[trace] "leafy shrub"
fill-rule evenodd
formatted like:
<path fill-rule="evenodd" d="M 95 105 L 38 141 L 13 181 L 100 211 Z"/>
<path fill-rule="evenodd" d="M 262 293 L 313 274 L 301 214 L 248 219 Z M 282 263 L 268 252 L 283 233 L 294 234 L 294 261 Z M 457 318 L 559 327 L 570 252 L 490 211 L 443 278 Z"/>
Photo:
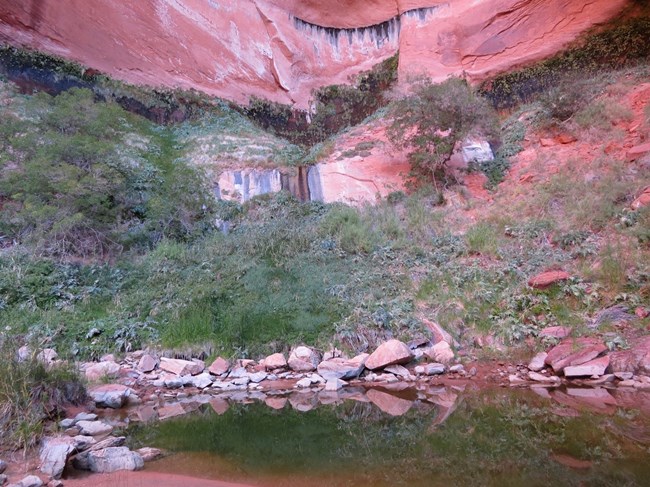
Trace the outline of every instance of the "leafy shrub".
<path fill-rule="evenodd" d="M 388 132 L 390 140 L 398 147 L 409 151 L 408 157 L 411 167 L 411 176 L 422 184 L 430 183 L 436 188 L 439 182 L 446 182 L 448 178 L 447 164 L 457 143 L 474 130 L 489 138 L 496 138 L 497 119 L 495 114 L 486 101 L 477 96 L 465 81 L 457 78 L 451 78 L 443 83 L 435 84 L 425 81 L 416 88 L 414 94 L 396 102 L 393 109 L 393 121 Z"/>
<path fill-rule="evenodd" d="M 0 230 L 7 238 L 32 245 L 47 254 L 61 257 L 72 256 L 93 258 L 118 254 L 127 248 L 153 245 L 162 238 L 187 239 L 205 230 L 210 200 L 199 172 L 175 160 L 174 142 L 165 131 L 156 131 L 146 122 L 128 114 L 115 104 L 98 102 L 89 90 L 75 88 L 54 97 L 42 93 L 27 100 L 25 109 L 38 118 L 23 119 L 9 114 L 0 121 L 0 142 L 4 150 L 0 158 L 0 198 L 5 203 L 0 218 Z"/>

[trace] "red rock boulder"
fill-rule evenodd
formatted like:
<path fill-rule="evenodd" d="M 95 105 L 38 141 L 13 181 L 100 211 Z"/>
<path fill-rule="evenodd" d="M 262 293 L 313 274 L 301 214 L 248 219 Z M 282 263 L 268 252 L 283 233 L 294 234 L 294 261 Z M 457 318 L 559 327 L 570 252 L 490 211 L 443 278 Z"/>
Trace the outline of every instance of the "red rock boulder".
<path fill-rule="evenodd" d="M 599 339 L 588 337 L 583 337 L 575 339 L 566 339 L 549 351 L 545 361 L 546 364 L 551 366 L 556 373 L 564 371 L 565 367 L 580 365 L 593 360 L 604 352 L 608 350 L 607 346 Z"/>
<path fill-rule="evenodd" d="M 547 271 L 539 274 L 529 279 L 528 285 L 536 289 L 543 289 L 548 287 L 554 284 L 562 281 L 567 280 L 571 277 L 567 272 L 560 270 L 553 271 Z"/>
<path fill-rule="evenodd" d="M 407 345 L 400 341 L 395 339 L 382 343 L 367 359 L 365 363 L 365 367 L 371 370 L 376 370 L 390 365 L 399 364 L 405 364 L 409 362 L 413 359 L 413 354 Z"/>
<path fill-rule="evenodd" d="M 610 365 L 609 370 L 612 372 L 631 372 L 635 374 L 646 375 L 650 375 L 650 335 L 642 339 L 637 343 L 627 350 L 620 351 L 610 354 Z"/>

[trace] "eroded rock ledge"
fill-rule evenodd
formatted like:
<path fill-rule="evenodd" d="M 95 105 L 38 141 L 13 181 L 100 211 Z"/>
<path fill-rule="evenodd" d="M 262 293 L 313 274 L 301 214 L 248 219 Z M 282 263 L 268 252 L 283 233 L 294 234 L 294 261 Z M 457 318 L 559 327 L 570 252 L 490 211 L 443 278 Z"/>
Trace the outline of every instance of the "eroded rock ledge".
<path fill-rule="evenodd" d="M 437 79 L 462 73 L 475 80 L 552 54 L 585 30 L 615 16 L 630 0 L 595 0 L 587 3 L 564 0 L 451 0 L 447 2 L 406 0 L 340 1 L 324 2 L 289 0 L 248 0 L 239 2 L 186 0 L 110 1 L 42 0 L 29 2 L 3 2 L 0 6 L 0 40 L 40 50 L 74 60 L 127 82 L 169 87 L 192 88 L 245 104 L 252 95 L 307 108 L 312 89 L 325 85 L 347 83 L 350 76 L 367 69 L 400 50 L 399 74 L 403 80 L 408 73 L 423 73 Z"/>

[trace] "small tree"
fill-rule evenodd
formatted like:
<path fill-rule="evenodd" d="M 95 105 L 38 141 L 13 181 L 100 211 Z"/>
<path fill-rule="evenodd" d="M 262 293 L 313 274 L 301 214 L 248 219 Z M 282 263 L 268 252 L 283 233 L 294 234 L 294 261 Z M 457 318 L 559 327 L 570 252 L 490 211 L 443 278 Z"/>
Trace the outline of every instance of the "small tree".
<path fill-rule="evenodd" d="M 496 114 L 486 100 L 476 95 L 472 89 L 463 79 L 451 78 L 442 83 L 434 84 L 427 80 L 421 83 L 415 90 L 413 94 L 396 102 L 393 111 L 393 122 L 388 131 L 388 137 L 397 148 L 409 150 L 408 157 L 411 167 L 411 175 L 417 183 L 429 181 L 437 188 L 439 183 L 447 180 L 448 176 L 447 165 L 452 155 L 457 142 L 473 132 L 479 133 L 490 139 L 496 135 L 498 126 Z"/>

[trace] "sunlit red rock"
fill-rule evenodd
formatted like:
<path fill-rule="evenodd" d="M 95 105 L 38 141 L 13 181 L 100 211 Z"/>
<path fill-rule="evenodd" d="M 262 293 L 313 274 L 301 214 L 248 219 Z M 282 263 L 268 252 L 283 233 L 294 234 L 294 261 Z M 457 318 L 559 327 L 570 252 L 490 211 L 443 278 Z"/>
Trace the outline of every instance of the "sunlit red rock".
<path fill-rule="evenodd" d="M 200 0 L 115 1 L 109 0 L 42 0 L 37 2 L 1 2 L 0 7 L 0 39 L 38 49 L 81 62 L 95 70 L 132 83 L 196 89 L 239 102 L 247 102 L 252 95 L 307 108 L 313 89 L 323 85 L 347 83 L 350 77 L 400 51 L 399 74 L 403 80 L 410 74 L 424 73 L 438 80 L 461 74 L 475 80 L 552 54 L 587 29 L 612 17 L 629 1 L 623 0 L 595 0 L 588 3 L 565 0 L 452 0 L 443 3 L 430 0 L 317 1 L 313 0 L 250 0 L 246 1 Z"/>

